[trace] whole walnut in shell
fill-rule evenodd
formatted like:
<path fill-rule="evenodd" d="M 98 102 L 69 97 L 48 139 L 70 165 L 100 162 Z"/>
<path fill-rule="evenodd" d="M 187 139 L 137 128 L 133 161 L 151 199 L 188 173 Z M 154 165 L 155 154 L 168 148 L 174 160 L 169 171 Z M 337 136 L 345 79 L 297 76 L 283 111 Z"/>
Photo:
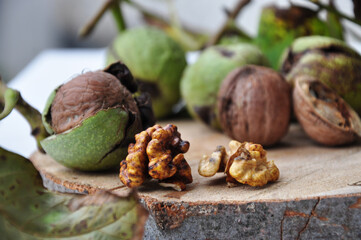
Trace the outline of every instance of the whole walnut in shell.
<path fill-rule="evenodd" d="M 87 72 L 79 75 L 54 90 L 49 97 L 42 115 L 43 123 L 50 136 L 41 141 L 42 146 L 47 154 L 64 166 L 82 171 L 96 171 L 109 169 L 117 166 L 126 155 L 129 143 L 134 141 L 134 135 L 154 122 L 150 100 L 143 96 L 135 98 L 132 94 L 138 89 L 129 70 L 123 63 L 117 62 L 105 69 L 93 72 Z"/>
<path fill-rule="evenodd" d="M 269 68 L 251 65 L 248 65 L 243 67 L 235 69 L 226 77 L 221 86 L 218 96 L 217 105 L 219 113 L 219 117 L 222 128 L 228 136 L 241 142 L 245 141 L 256 142 L 266 146 L 272 145 L 276 143 L 287 133 L 290 119 L 291 105 L 290 101 L 291 95 L 290 87 L 280 74 Z"/>

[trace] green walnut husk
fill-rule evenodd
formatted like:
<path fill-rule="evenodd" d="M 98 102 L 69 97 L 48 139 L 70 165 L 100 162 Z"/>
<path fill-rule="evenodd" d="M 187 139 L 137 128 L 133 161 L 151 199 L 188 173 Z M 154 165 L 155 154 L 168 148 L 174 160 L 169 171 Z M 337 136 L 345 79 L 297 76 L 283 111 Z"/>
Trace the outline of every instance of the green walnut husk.
<path fill-rule="evenodd" d="M 43 140 L 41 144 L 45 151 L 49 155 L 58 162 L 67 167 L 85 171 L 94 171 L 103 170 L 118 166 L 121 160 L 125 159 L 127 152 L 127 144 L 120 144 L 120 146 L 113 150 L 114 146 L 122 141 L 128 142 L 134 135 L 140 131 L 140 125 L 131 127 L 131 129 L 127 130 L 127 123 L 129 119 L 128 113 L 124 110 L 116 108 L 100 111 L 94 116 L 83 121 L 82 125 L 75 128 L 67 132 L 53 135 Z M 118 126 L 117 130 L 114 126 Z M 127 138 L 128 141 L 123 141 Z"/>
<path fill-rule="evenodd" d="M 238 67 L 249 64 L 268 66 L 269 64 L 267 60 L 259 49 L 253 45 L 245 43 L 241 43 L 233 45 L 217 46 L 210 47 L 202 52 L 198 59 L 194 64 L 187 67 L 181 81 L 181 93 L 186 103 L 189 112 L 193 118 L 200 120 L 213 128 L 217 129 L 221 129 L 218 117 L 218 113 L 216 105 L 217 95 L 220 85 L 229 72 Z"/>
<path fill-rule="evenodd" d="M 331 36 L 335 35 L 342 40 L 342 29 L 336 28 L 337 24 L 333 24 L 331 28 L 326 22 L 319 20 L 317 12 L 304 7 L 294 6 L 287 8 L 279 8 L 275 6 L 269 6 L 264 8 L 263 8 L 259 23 L 258 34 L 255 40 L 255 42 L 261 49 L 270 61 L 273 68 L 278 70 L 279 59 L 282 53 L 292 42 L 295 38 L 310 35 L 318 35 Z"/>
<path fill-rule="evenodd" d="M 293 85 L 297 76 L 304 75 L 312 77 L 322 82 L 335 91 L 359 114 L 361 114 L 361 55 L 351 48 L 344 42 L 333 38 L 321 36 L 310 36 L 296 39 L 292 44 L 285 52 L 282 58 L 281 65 L 281 71 L 287 81 Z"/>
<path fill-rule="evenodd" d="M 128 144 L 134 141 L 134 135 L 148 126 L 143 123 L 147 122 L 152 125 L 149 121 L 152 116 L 146 116 L 140 111 L 145 108 L 143 102 L 133 98 L 131 91 L 128 90 L 130 84 L 123 81 L 124 79 L 131 80 L 129 71 L 124 65 L 117 63 L 111 66 L 108 70 L 115 66 L 117 71 L 113 74 L 104 71 L 90 72 L 80 75 L 55 90 L 49 97 L 42 115 L 43 122 L 48 132 L 52 135 L 41 141 L 41 144 L 46 153 L 58 162 L 67 167 L 74 169 L 85 171 L 99 171 L 119 167 L 119 163 L 126 157 Z M 152 111 L 150 105 L 146 112 Z M 147 121 L 142 120 L 147 117 Z"/>
<path fill-rule="evenodd" d="M 159 119 L 171 115 L 173 106 L 178 102 L 180 98 L 179 83 L 182 73 L 186 65 L 185 53 L 177 43 L 160 30 L 149 27 L 142 27 L 128 30 L 119 34 L 107 51 L 107 64 L 120 60 L 126 64 L 132 73 L 138 84 L 140 92 L 148 92 L 151 97 L 153 110 L 156 118 Z"/>

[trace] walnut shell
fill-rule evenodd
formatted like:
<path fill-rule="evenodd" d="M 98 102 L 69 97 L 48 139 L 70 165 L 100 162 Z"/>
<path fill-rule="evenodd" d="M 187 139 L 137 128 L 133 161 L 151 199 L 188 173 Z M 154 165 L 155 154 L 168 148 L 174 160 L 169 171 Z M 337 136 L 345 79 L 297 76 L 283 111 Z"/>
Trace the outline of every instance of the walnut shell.
<path fill-rule="evenodd" d="M 321 82 L 307 76 L 298 76 L 295 81 L 295 86 L 293 92 L 293 105 L 295 114 L 299 122 L 308 136 L 317 142 L 326 145 L 331 146 L 347 144 L 354 142 L 361 136 L 361 120 L 355 111 L 334 91 Z"/>
<path fill-rule="evenodd" d="M 267 146 L 275 144 L 287 133 L 290 120 L 291 105 L 290 101 L 291 97 L 291 90 L 289 85 L 280 74 L 269 68 L 251 65 L 247 65 L 236 69 L 229 74 L 222 83 L 218 96 L 218 102 L 217 104 L 221 126 L 225 133 L 232 138 L 242 142 L 246 141 L 255 142 Z"/>
<path fill-rule="evenodd" d="M 51 106 L 51 125 L 55 133 L 60 133 L 73 128 L 81 123 L 85 119 L 96 114 L 99 110 L 104 109 L 120 107 L 127 108 L 135 114 L 139 114 L 136 102 L 133 97 L 130 91 L 125 87 L 121 83 L 116 77 L 109 73 L 101 71 L 97 71 L 95 72 L 87 72 L 74 78 L 60 87 L 55 96 Z"/>

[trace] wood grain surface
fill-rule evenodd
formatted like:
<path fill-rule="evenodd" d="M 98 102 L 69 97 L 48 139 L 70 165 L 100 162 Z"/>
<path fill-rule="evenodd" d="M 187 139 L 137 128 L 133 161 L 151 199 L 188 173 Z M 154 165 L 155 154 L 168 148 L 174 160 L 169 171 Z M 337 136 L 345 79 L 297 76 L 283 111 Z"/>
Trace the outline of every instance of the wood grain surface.
<path fill-rule="evenodd" d="M 191 167 L 194 180 L 192 184 L 188 185 L 186 191 L 178 193 L 171 189 L 162 187 L 152 181 L 139 188 L 140 196 L 147 196 L 166 201 L 171 198 L 176 201 L 199 202 L 215 202 L 219 201 L 234 202 L 241 202 L 271 200 L 281 201 L 286 200 L 311 198 L 321 196 L 333 196 L 337 195 L 361 193 L 361 147 L 360 142 L 350 146 L 338 147 L 327 147 L 321 146 L 310 140 L 303 132 L 298 124 L 291 125 L 288 133 L 281 143 L 271 148 L 266 148 L 269 160 L 274 160 L 280 171 L 280 177 L 278 181 L 262 187 L 251 187 L 243 184 L 233 188 L 227 188 L 224 173 L 217 173 L 214 177 L 207 178 L 200 176 L 197 170 L 199 161 L 203 154 L 211 154 L 218 144 L 227 146 L 230 139 L 221 133 L 210 129 L 198 122 L 189 120 L 172 122 L 178 126 L 183 139 L 189 141 L 191 145 L 189 152 L 184 155 Z M 31 157 L 32 162 L 41 173 L 56 183 L 61 184 L 68 188 L 91 192 L 99 188 L 121 192 L 127 190 L 118 179 L 118 172 L 87 173 L 75 171 L 62 166 L 46 155 L 36 152 Z M 160 125 L 166 125 L 166 122 L 161 122 Z"/>

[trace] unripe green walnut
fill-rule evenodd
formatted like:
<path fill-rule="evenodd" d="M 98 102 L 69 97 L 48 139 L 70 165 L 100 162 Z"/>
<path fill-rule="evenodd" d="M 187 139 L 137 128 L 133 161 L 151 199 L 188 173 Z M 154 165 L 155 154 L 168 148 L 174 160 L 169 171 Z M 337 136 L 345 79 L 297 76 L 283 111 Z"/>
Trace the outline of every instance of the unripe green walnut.
<path fill-rule="evenodd" d="M 141 109 L 145 109 L 145 105 L 133 98 L 132 93 L 127 89 L 136 90 L 135 86 L 132 82 L 131 74 L 124 64 L 116 63 L 104 71 L 88 72 L 77 76 L 70 81 L 56 89 L 49 97 L 43 115 L 43 122 L 48 132 L 53 135 L 43 140 L 41 144 L 47 154 L 63 165 L 70 168 L 87 171 L 105 170 L 114 167 L 119 166 L 120 161 L 124 159 L 127 154 L 127 148 L 130 142 L 134 140 L 134 135 L 142 130 L 142 118 L 147 118 L 141 113 L 138 105 L 142 105 Z"/>
<path fill-rule="evenodd" d="M 183 71 L 186 65 L 185 54 L 181 47 L 172 39 L 163 32 L 158 29 L 147 27 L 131 29 L 119 34 L 107 51 L 107 64 L 120 60 L 128 66 L 139 86 L 140 92 L 148 92 L 151 96 L 154 113 L 157 118 L 161 118 L 172 114 L 172 107 L 178 102 L 180 97 L 179 88 L 179 82 Z"/>
<path fill-rule="evenodd" d="M 308 35 L 319 35 L 330 36 L 331 32 L 326 22 L 322 21 L 318 18 L 318 12 L 299 6 L 291 6 L 287 8 L 272 5 L 263 7 L 258 27 L 258 34 L 255 40 L 256 44 L 260 47 L 263 52 L 270 61 L 273 68 L 278 69 L 279 59 L 282 53 L 292 42 L 295 38 Z M 342 33 L 337 37 L 342 38 Z"/>
<path fill-rule="evenodd" d="M 306 76 L 311 77 L 320 81 L 335 91 L 339 95 L 359 114 L 361 114 L 361 56 L 344 42 L 333 38 L 318 36 L 310 36 L 296 39 L 290 47 L 286 51 L 283 56 L 281 66 L 281 71 L 287 81 L 293 85 L 295 80 L 299 76 Z"/>
<path fill-rule="evenodd" d="M 202 52 L 198 59 L 194 64 L 187 67 L 181 81 L 181 93 L 187 105 L 188 110 L 193 117 L 216 129 L 220 129 L 220 125 L 218 117 L 217 106 L 216 107 L 217 94 L 221 83 L 226 76 L 230 72 L 235 68 L 249 64 L 268 66 L 268 62 L 259 49 L 253 45 L 245 43 L 239 43 L 239 44 L 220 46 L 216 46 L 210 47 Z"/>

